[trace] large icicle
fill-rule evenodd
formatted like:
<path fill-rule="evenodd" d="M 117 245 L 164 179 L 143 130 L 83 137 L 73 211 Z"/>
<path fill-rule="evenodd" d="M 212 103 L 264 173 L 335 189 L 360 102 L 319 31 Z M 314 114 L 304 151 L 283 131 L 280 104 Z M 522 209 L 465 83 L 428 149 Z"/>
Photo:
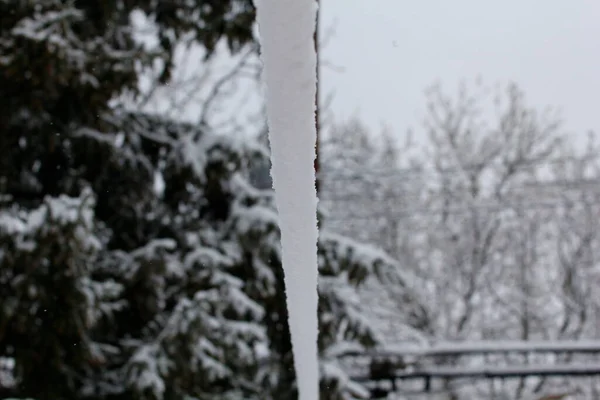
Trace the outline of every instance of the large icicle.
<path fill-rule="evenodd" d="M 283 262 L 290 326 L 300 400 L 315 400 L 319 398 L 317 339 L 318 331 L 317 308 L 318 299 L 317 288 L 317 201 L 314 168 L 316 134 L 315 117 L 316 71 L 316 56 L 313 39 L 316 22 L 317 3 L 313 0 L 256 0 L 257 19 L 259 27 L 266 88 L 269 131 L 272 155 L 272 173 L 282 238 Z"/>

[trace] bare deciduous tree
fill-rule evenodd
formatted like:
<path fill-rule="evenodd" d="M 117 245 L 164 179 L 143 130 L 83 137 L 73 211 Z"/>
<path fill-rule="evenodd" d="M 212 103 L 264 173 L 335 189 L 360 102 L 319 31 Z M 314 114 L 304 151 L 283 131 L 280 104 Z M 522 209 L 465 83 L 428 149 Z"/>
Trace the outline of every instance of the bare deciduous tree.
<path fill-rule="evenodd" d="M 352 169 L 355 175 L 350 182 L 322 185 L 332 198 L 331 207 L 347 211 L 341 223 L 352 234 L 386 248 L 414 278 L 413 286 L 429 300 L 410 321 L 426 340 L 538 340 L 599 338 L 600 297 L 591 289 L 599 283 L 600 231 L 596 223 L 600 210 L 600 153 L 593 139 L 584 153 L 571 148 L 561 126 L 560 118 L 551 109 L 541 112 L 527 105 L 523 93 L 512 83 L 497 94 L 480 85 L 473 91 L 462 84 L 456 96 L 447 96 L 439 85 L 428 90 L 428 105 L 424 128 L 429 140 L 418 163 L 407 170 L 401 166 L 403 154 L 381 156 L 389 147 L 369 146 L 346 135 L 344 145 L 330 150 L 340 157 L 351 154 L 360 161 L 353 164 L 330 164 L 328 172 Z M 490 384 L 473 384 L 459 387 L 446 385 L 449 399 L 478 398 L 520 398 L 538 397 L 557 387 L 568 390 L 576 388 L 591 393 L 598 388 L 594 381 L 582 379 L 572 380 L 530 378 Z M 566 357 L 492 356 L 474 361 L 500 364 L 569 361 Z M 394 287 L 384 291 L 373 289 L 367 295 L 380 295 L 381 299 L 371 304 L 392 307 L 386 318 L 394 318 L 394 302 L 398 310 L 406 299 L 394 298 Z M 407 330 L 397 330 L 396 341 L 408 339 Z M 383 226 L 368 224 L 360 221 L 383 221 Z M 406 321 L 406 317 L 397 312 L 395 318 Z M 362 132 L 362 138 L 370 138 L 368 132 Z M 576 393 L 575 398 L 591 398 Z"/>

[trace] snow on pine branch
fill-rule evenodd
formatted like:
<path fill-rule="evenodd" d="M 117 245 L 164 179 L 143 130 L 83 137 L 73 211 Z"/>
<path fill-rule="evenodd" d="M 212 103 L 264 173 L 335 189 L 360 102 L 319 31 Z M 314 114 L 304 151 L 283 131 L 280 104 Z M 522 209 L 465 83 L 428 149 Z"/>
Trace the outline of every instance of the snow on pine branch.
<path fill-rule="evenodd" d="M 362 244 L 348 238 L 329 232 L 321 232 L 319 240 L 319 264 L 326 267 L 321 270 L 322 275 L 337 275 L 341 272 L 346 272 L 350 282 L 356 285 L 360 285 L 368 276 L 375 276 L 380 279 L 392 283 L 396 283 L 403 286 L 411 279 L 401 273 L 398 263 L 383 251 L 367 244 Z"/>
<path fill-rule="evenodd" d="M 16 242 L 19 249 L 24 250 L 34 251 L 36 247 L 35 238 L 49 233 L 54 233 L 55 226 L 73 230 L 72 240 L 82 249 L 89 251 L 97 250 L 101 245 L 98 239 L 92 233 L 94 222 L 94 215 L 93 208 L 95 204 L 94 196 L 90 189 L 85 189 L 79 197 L 70 197 L 63 195 L 56 197 L 46 197 L 42 205 L 32 210 L 26 210 L 22 209 L 6 211 L 0 211 L 0 235 L 6 235 Z"/>
<path fill-rule="evenodd" d="M 319 396 L 318 357 L 317 339 L 318 335 L 317 307 L 318 303 L 317 286 L 318 271 L 317 264 L 317 202 L 314 169 L 316 133 L 315 118 L 316 72 L 316 55 L 313 39 L 316 26 L 316 2 L 312 0 L 256 0 L 257 20 L 259 28 L 266 89 L 267 111 L 271 149 L 272 170 L 275 198 L 280 220 L 283 264 L 293 351 L 300 400 L 316 400 Z"/>

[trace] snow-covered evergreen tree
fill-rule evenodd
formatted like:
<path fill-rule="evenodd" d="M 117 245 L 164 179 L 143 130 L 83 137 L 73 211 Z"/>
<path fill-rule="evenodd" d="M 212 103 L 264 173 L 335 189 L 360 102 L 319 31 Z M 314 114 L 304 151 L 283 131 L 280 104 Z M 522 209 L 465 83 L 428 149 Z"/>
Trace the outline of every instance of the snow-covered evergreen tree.
<path fill-rule="evenodd" d="M 246 179 L 247 167 L 266 154 L 261 148 L 205 132 L 188 125 L 167 123 L 158 118 L 123 113 L 118 119 L 125 134 L 119 145 L 98 134 L 86 136 L 90 146 L 98 146 L 98 153 L 113 156 L 105 162 L 120 170 L 125 186 L 115 179 L 103 201 L 116 200 L 113 194 L 133 194 L 126 176 L 137 172 L 129 167 L 144 164 L 153 170 L 134 179 L 145 179 L 149 188 L 159 173 L 165 188 L 148 192 L 142 202 L 129 204 L 141 212 L 131 217 L 129 231 L 119 223 L 113 228 L 92 212 L 98 207 L 90 190 L 82 192 L 81 198 L 49 197 L 43 205 L 32 211 L 19 210 L 17 203 L 3 211 L 3 234 L 15 244 L 2 247 L 3 295 L 16 305 L 3 311 L 0 321 L 13 328 L 1 340 L 17 363 L 14 371 L 24 395 L 42 397 L 44 393 L 97 398 L 114 397 L 165 399 L 243 392 L 245 396 L 282 393 L 293 387 L 294 375 L 289 373 L 292 360 L 283 287 L 277 218 L 271 192 L 254 188 Z M 364 250 L 352 241 L 324 232 L 320 242 L 321 281 L 320 292 L 321 349 L 324 355 L 342 340 L 370 346 L 379 342 L 376 330 L 369 325 L 358 302 L 352 300 L 353 289 L 370 275 L 391 276 L 392 264 L 383 254 Z M 139 247 L 114 246 L 139 229 Z M 142 149 L 152 144 L 162 148 L 153 162 Z M 45 388 L 38 377 L 52 365 L 57 365 Z M 40 347 L 23 343 L 32 334 L 41 341 Z M 35 358 L 38 354 L 48 354 L 47 364 Z M 73 342 L 74 356 L 62 351 Z M 39 325 L 46 317 L 50 326 Z M 260 348 L 269 350 L 268 354 L 256 352 Z M 44 347 L 55 352 L 41 352 Z"/>
<path fill-rule="evenodd" d="M 111 100 L 135 88 L 143 67 L 161 59 L 167 82 L 174 41 L 190 31 L 211 52 L 216 41 L 224 37 L 234 50 L 251 39 L 253 10 L 249 1 L 192 2 L 56 1 L 29 2 L 0 0 L 0 275 L 0 360 L 2 364 L 0 396 L 44 399 L 270 399 L 293 398 L 294 374 L 284 297 L 278 224 L 271 190 L 260 190 L 249 183 L 253 165 L 268 165 L 267 151 L 253 140 L 222 136 L 210 129 L 123 110 Z M 364 319 L 364 310 L 353 294 L 369 275 L 396 279 L 391 261 L 383 254 L 324 231 L 320 240 L 320 347 L 323 357 L 323 399 L 358 398 L 361 391 L 345 378 L 335 359 L 336 346 L 350 342 L 367 346 L 378 342 L 377 330 Z M 150 50 L 133 41 L 130 18 L 133 11 L 144 11 L 155 24 L 159 46 Z"/>

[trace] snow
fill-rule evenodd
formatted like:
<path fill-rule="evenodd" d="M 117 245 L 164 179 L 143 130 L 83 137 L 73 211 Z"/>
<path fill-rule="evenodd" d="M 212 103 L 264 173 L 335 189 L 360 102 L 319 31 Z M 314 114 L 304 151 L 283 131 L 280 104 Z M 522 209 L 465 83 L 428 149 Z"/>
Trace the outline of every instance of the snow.
<path fill-rule="evenodd" d="M 367 399 L 371 398 L 369 391 L 360 385 L 356 383 L 351 381 L 348 376 L 344 371 L 344 370 L 334 363 L 330 362 L 325 362 L 323 366 L 323 374 L 325 379 L 330 381 L 337 382 L 340 386 L 345 388 L 348 393 L 354 398 L 363 399 Z"/>
<path fill-rule="evenodd" d="M 37 245 L 34 239 L 35 235 L 51 230 L 50 225 L 57 225 L 63 227 L 72 226 L 74 230 L 74 238 L 82 249 L 89 250 L 97 250 L 101 245 L 99 241 L 95 236 L 90 234 L 94 224 L 94 214 L 93 209 L 95 202 L 94 196 L 90 189 L 86 188 L 79 197 L 70 197 L 63 195 L 56 197 L 46 197 L 43 204 L 30 211 L 11 209 L 7 211 L 0 211 L 0 234 L 11 236 L 16 239 L 16 245 L 19 250 L 30 252 L 35 251 Z"/>
<path fill-rule="evenodd" d="M 166 389 L 164 381 L 162 377 L 167 374 L 170 365 L 168 360 L 160 354 L 159 345 L 153 344 L 140 347 L 134 354 L 131 359 L 132 371 L 130 371 L 129 380 L 130 384 L 141 392 L 148 390 L 158 399 L 162 399 Z"/>
<path fill-rule="evenodd" d="M 16 386 L 17 382 L 14 375 L 15 361 L 13 358 L 4 357 L 0 357 L 0 387 L 8 388 L 12 388 Z"/>
<path fill-rule="evenodd" d="M 4 212 L 0 213 L 0 231 L 8 235 L 15 235 L 26 231 L 26 224 L 20 219 L 14 216 Z"/>
<path fill-rule="evenodd" d="M 313 37 L 316 26 L 316 4 L 314 0 L 256 0 L 256 6 L 266 89 L 267 113 L 271 148 L 272 172 L 276 203 L 280 219 L 281 237 L 289 320 L 300 400 L 316 400 L 319 396 L 318 356 L 317 341 L 318 331 L 317 308 L 318 299 L 317 290 L 317 202 L 314 170 L 316 131 L 315 123 L 316 59 Z"/>

